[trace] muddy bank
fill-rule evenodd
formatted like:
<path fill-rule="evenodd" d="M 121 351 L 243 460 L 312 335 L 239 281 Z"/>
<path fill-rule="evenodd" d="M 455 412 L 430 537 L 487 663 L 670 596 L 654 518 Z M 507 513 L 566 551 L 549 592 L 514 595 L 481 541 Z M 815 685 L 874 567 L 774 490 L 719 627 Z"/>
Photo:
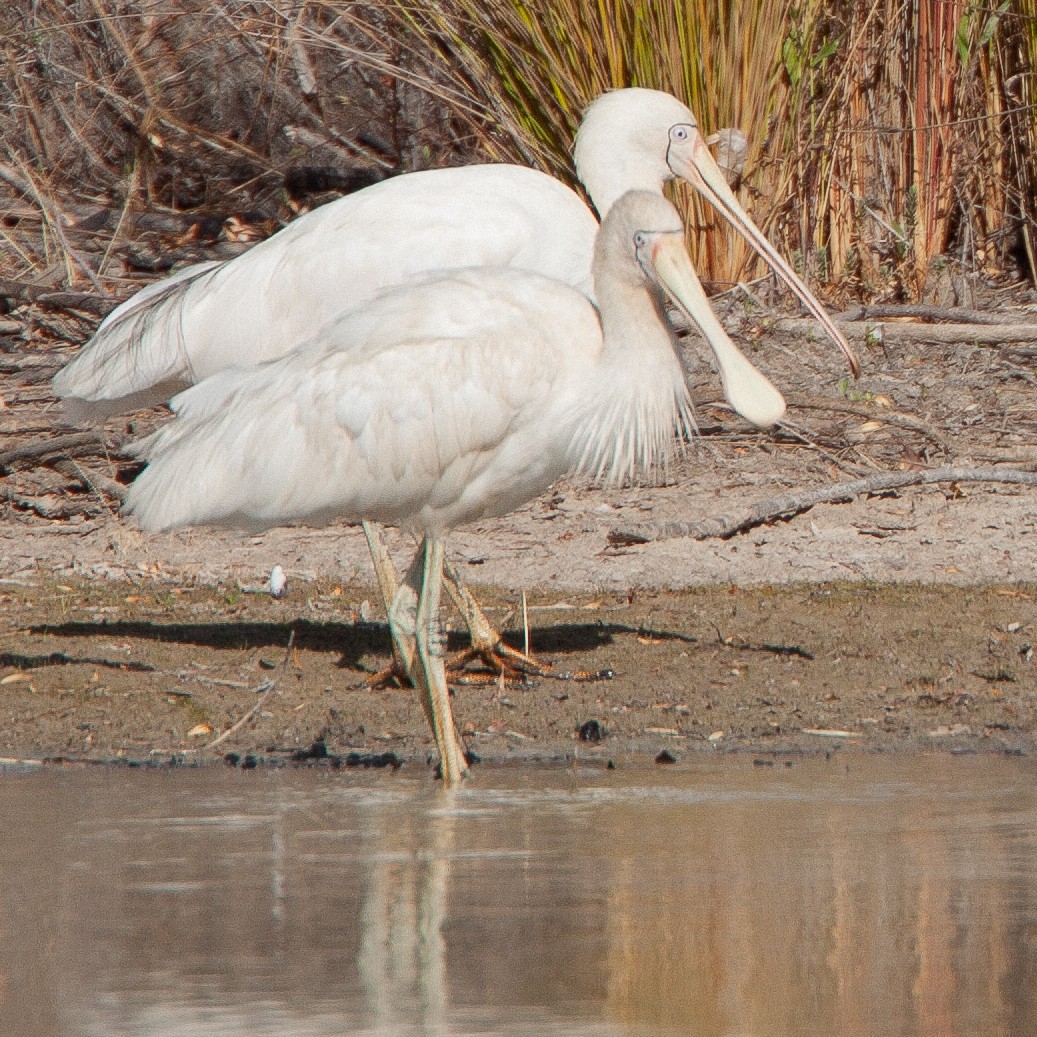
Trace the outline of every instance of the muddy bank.
<path fill-rule="evenodd" d="M 1035 587 L 1024 585 L 991 587 L 828 585 L 754 589 L 726 586 L 676 592 L 537 593 L 527 599 L 531 648 L 561 672 L 612 670 L 611 680 L 542 679 L 523 685 L 459 681 L 454 687 L 455 714 L 470 749 L 484 760 L 615 761 L 677 758 L 696 752 L 813 753 L 843 749 L 1033 753 L 1037 741 L 1037 701 L 1033 652 Z M 334 758 L 424 766 L 434 752 L 417 699 L 409 689 L 371 690 L 365 677 L 387 664 L 387 635 L 370 588 L 358 590 L 330 582 L 296 583 L 281 601 L 234 586 L 184 586 L 63 579 L 59 582 L 7 582 L 0 587 L 2 757 L 147 762 L 216 760 L 286 762 L 318 743 Z M 482 588 L 492 615 L 519 646 L 523 637 L 518 599 Z M 466 639 L 455 631 L 449 646 L 460 649 Z"/>

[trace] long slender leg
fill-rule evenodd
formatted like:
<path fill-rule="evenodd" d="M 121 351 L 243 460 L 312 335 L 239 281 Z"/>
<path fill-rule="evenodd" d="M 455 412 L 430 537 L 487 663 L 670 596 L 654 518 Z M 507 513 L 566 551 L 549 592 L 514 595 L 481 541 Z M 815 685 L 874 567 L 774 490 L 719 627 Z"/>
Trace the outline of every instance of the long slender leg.
<path fill-rule="evenodd" d="M 441 594 L 443 567 L 443 544 L 438 538 L 430 536 L 425 539 L 423 546 L 423 570 L 417 608 L 416 627 L 416 665 L 412 670 L 417 679 L 423 702 L 439 750 L 443 780 L 447 786 L 457 785 L 468 772 L 463 749 L 459 741 L 452 715 L 441 646 L 438 642 L 439 603 Z"/>
<path fill-rule="evenodd" d="M 394 565 L 374 525 L 364 519 L 362 526 L 370 551 L 375 572 L 383 602 L 387 611 L 391 604 L 398 589 L 399 583 Z"/>
<path fill-rule="evenodd" d="M 412 613 L 416 608 L 417 594 L 413 583 L 405 602 L 396 603 L 400 588 L 395 567 L 376 528 L 365 520 L 362 525 L 369 547 L 387 619 L 394 608 L 406 609 Z M 392 644 L 393 663 L 389 668 L 375 675 L 371 682 L 375 684 L 391 683 L 395 679 L 410 679 L 414 653 L 413 625 L 408 635 L 398 626 L 389 621 Z"/>

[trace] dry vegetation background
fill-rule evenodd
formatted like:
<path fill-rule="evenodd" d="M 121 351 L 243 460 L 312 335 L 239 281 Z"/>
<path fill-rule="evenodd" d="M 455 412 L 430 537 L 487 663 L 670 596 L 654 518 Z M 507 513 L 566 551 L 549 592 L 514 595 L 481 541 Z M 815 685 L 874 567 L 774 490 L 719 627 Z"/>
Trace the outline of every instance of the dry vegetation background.
<path fill-rule="evenodd" d="M 741 192 L 757 219 L 816 283 L 832 285 L 848 297 L 915 299 L 932 290 L 934 261 L 992 275 L 1033 272 L 1035 109 L 1032 53 L 1037 35 L 1037 0 L 980 4 L 966 0 L 716 3 L 694 0 L 652 5 L 641 0 L 382 0 L 361 4 L 339 0 L 15 0 L 0 11 L 0 181 L 3 294 L 11 304 L 33 296 L 33 286 L 95 294 L 95 311 L 128 292 L 128 279 L 158 272 L 192 245 L 269 233 L 299 209 L 382 176 L 423 167 L 487 160 L 527 161 L 570 179 L 569 149 L 581 110 L 601 89 L 626 85 L 659 86 L 687 99 L 707 132 L 730 125 L 744 130 L 750 145 Z M 690 234 L 707 278 L 725 284 L 747 274 L 743 251 L 728 252 L 727 235 L 711 235 L 711 216 L 699 213 Z M 224 225 L 232 215 L 249 226 Z"/>

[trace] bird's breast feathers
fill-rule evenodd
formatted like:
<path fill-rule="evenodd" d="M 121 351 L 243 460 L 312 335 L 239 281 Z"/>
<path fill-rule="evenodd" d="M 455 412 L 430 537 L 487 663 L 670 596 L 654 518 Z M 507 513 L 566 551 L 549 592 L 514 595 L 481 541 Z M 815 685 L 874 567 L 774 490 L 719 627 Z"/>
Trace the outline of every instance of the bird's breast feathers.
<path fill-rule="evenodd" d="M 269 451 L 280 458 L 276 471 L 306 471 L 325 485 L 322 508 L 391 519 L 409 510 L 440 509 L 454 522 L 508 510 L 492 487 L 508 481 L 531 494 L 564 472 L 566 463 L 560 416 L 572 411 L 588 358 L 600 345 L 600 332 L 592 306 L 574 290 L 546 279 L 504 270 L 441 277 L 426 287 L 385 295 L 374 304 L 327 325 L 309 346 L 264 369 L 248 392 L 254 406 L 257 457 Z M 313 487 L 304 487 L 301 499 L 313 500 Z M 480 477 L 496 471 L 496 480 Z"/>

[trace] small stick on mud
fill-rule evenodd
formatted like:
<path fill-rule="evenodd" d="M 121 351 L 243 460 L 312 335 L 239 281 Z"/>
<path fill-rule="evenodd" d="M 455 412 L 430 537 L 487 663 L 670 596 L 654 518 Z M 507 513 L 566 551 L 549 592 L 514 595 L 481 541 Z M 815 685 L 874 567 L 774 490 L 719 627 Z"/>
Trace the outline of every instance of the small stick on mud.
<path fill-rule="evenodd" d="M 642 523 L 616 528 L 607 535 L 610 545 L 629 545 L 680 537 L 689 537 L 700 540 L 712 538 L 726 539 L 760 525 L 780 520 L 787 520 L 819 504 L 851 502 L 859 494 L 874 493 L 916 485 L 926 485 L 941 482 L 1000 482 L 1037 486 L 1037 472 L 1016 469 L 943 467 L 937 469 L 877 474 L 873 476 L 764 500 L 753 506 L 741 516 L 722 515 L 702 520 Z"/>
<path fill-rule="evenodd" d="M 217 737 L 203 747 L 202 751 L 210 751 L 219 745 L 241 728 L 256 714 L 279 684 L 284 674 L 292 654 L 294 643 L 294 631 L 292 629 L 282 662 L 277 676 L 258 685 L 255 690 L 260 696 L 251 708 L 236 722 Z"/>

